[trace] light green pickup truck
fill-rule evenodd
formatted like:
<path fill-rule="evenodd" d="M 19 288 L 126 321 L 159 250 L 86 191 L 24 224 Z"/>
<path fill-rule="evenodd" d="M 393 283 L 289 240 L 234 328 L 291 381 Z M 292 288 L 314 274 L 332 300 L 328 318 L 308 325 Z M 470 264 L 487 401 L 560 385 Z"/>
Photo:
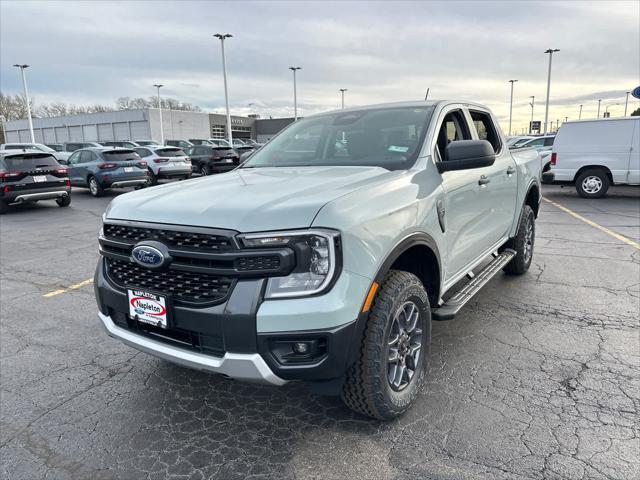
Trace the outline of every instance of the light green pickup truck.
<path fill-rule="evenodd" d="M 318 393 L 339 394 L 350 408 L 374 418 L 391 419 L 407 411 L 421 390 L 429 356 L 432 320 L 449 320 L 500 270 L 512 275 L 527 272 L 533 255 L 535 223 L 541 197 L 540 164 L 535 150 L 510 153 L 493 114 L 484 106 L 467 102 L 439 101 L 387 104 L 320 114 L 296 121 L 232 172 L 127 193 L 113 200 L 105 214 L 99 241 L 101 255 L 94 280 L 100 320 L 110 335 L 139 350 L 181 365 L 242 380 L 281 385 L 291 381 L 305 381 Z"/>

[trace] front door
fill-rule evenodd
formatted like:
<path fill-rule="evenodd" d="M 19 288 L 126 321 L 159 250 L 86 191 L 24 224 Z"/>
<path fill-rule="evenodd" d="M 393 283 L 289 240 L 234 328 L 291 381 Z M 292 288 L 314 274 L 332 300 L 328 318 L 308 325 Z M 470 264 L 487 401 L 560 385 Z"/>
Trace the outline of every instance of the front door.
<path fill-rule="evenodd" d="M 81 151 L 76 151 L 68 158 L 69 179 L 72 185 L 84 185 L 84 182 L 80 178 L 80 167 L 78 166 L 80 159 Z"/>

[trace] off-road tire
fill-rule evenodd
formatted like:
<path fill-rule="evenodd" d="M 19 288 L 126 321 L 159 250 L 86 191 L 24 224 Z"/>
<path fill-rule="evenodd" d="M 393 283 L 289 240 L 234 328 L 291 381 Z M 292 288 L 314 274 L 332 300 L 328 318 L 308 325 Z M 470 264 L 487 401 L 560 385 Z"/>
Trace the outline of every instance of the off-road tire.
<path fill-rule="evenodd" d="M 347 372 L 341 395 L 345 404 L 357 412 L 381 420 L 390 420 L 396 418 L 410 408 L 417 396 L 422 386 L 430 349 L 431 333 L 431 315 L 428 296 L 420 280 L 413 274 L 403 271 L 391 270 L 378 290 L 369 314 L 360 347 L 359 357 Z M 396 313 L 408 300 L 415 303 L 421 315 L 422 331 L 422 347 L 415 373 L 407 386 L 402 391 L 394 391 L 390 386 L 387 373 L 389 349 L 388 344 L 392 323 Z"/>
<path fill-rule="evenodd" d="M 516 251 L 516 255 L 503 269 L 504 272 L 511 275 L 523 275 L 529 268 L 532 260 L 535 242 L 535 216 L 533 210 L 529 205 L 524 205 L 517 233 L 510 243 L 510 248 Z M 530 249 L 527 254 L 527 244 L 530 239 Z M 529 239 L 529 228 L 531 228 L 530 234 L 531 236 Z"/>
<path fill-rule="evenodd" d="M 60 198 L 56 199 L 56 203 L 57 203 L 59 207 L 67 207 L 70 205 L 71 201 L 71 196 L 69 193 L 67 196 Z"/>
<path fill-rule="evenodd" d="M 606 172 L 603 169 L 597 168 L 595 169 L 587 169 L 578 176 L 575 183 L 576 190 L 579 195 L 584 198 L 601 198 L 605 196 L 610 186 L 610 181 Z M 590 188 L 587 186 L 590 179 L 595 180 L 594 185 Z"/>
<path fill-rule="evenodd" d="M 90 176 L 88 179 L 87 184 L 88 184 L 90 193 L 95 197 L 102 197 L 104 194 L 104 188 L 102 187 L 94 176 Z M 95 182 L 95 186 L 92 187 L 92 182 Z"/>

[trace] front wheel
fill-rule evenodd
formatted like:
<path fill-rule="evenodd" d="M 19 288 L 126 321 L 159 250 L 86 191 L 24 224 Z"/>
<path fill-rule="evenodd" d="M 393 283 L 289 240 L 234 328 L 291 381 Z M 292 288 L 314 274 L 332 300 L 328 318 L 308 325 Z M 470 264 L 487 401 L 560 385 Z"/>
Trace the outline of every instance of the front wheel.
<path fill-rule="evenodd" d="M 148 171 L 148 181 L 147 181 L 150 186 L 154 186 L 158 184 L 158 178 L 150 168 Z"/>
<path fill-rule="evenodd" d="M 605 171 L 601 169 L 590 169 L 581 173 L 576 180 L 576 189 L 579 195 L 584 198 L 600 198 L 604 196 L 608 190 L 610 183 L 609 177 Z"/>
<path fill-rule="evenodd" d="M 428 296 L 420 280 L 410 272 L 391 270 L 379 289 L 367 321 L 358 359 L 349 369 L 343 386 L 342 398 L 346 405 L 358 412 L 371 417 L 383 420 L 390 420 L 399 416 L 411 407 L 417 396 L 422 385 L 430 348 L 431 332 L 431 316 Z"/>
<path fill-rule="evenodd" d="M 535 216 L 533 210 L 529 205 L 524 205 L 521 219 L 516 236 L 512 239 L 510 246 L 517 252 L 513 258 L 503 269 L 505 273 L 513 275 L 520 275 L 525 273 L 529 268 L 532 260 L 535 240 Z"/>

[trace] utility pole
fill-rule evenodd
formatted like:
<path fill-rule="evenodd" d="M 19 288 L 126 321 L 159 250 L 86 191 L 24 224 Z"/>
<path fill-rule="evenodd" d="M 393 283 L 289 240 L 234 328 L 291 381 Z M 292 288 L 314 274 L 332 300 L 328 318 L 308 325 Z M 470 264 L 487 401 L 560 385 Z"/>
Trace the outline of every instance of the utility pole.
<path fill-rule="evenodd" d="M 598 103 L 597 118 L 600 118 L 600 111 L 601 103 L 602 99 L 600 99 L 599 98 Z"/>
<path fill-rule="evenodd" d="M 514 83 L 518 81 L 519 80 L 509 80 L 510 85 L 511 83 L 510 94 L 510 99 L 509 120 L 509 136 L 511 136 L 512 130 L 512 111 L 513 97 L 513 93 Z"/>
<path fill-rule="evenodd" d="M 583 105 L 583 104 L 580 104 L 579 107 L 579 121 L 581 118 L 582 111 Z"/>
<path fill-rule="evenodd" d="M 343 89 L 340 89 L 341 95 L 341 108 L 344 109 L 344 104 L 345 92 L 349 90 L 345 88 L 341 88 Z"/>
<path fill-rule="evenodd" d="M 424 100 L 427 101 L 430 89 L 431 88 L 427 88 L 425 98 Z"/>
<path fill-rule="evenodd" d="M 624 114 L 625 118 L 627 115 L 628 104 L 629 96 L 630 92 L 628 90 L 626 93 L 625 107 Z"/>
<path fill-rule="evenodd" d="M 27 109 L 28 121 L 30 133 L 31 143 L 35 143 L 35 139 L 33 125 L 31 110 L 30 100 L 26 80 L 25 69 L 30 67 L 26 64 L 16 64 L 12 66 L 19 68 L 21 71 L 23 85 L 26 104 Z M 6 143 L 6 137 L 5 140 Z"/>
<path fill-rule="evenodd" d="M 545 110 L 545 129 L 544 133 L 547 134 L 547 126 L 549 106 L 550 88 L 551 75 L 552 59 L 553 53 L 561 51 L 558 49 L 551 49 L 551 48 L 544 52 L 549 54 L 548 76 L 547 83 L 546 101 Z"/>
<path fill-rule="evenodd" d="M 297 121 L 298 117 L 297 108 L 297 91 L 296 74 L 297 70 L 301 70 L 301 67 L 293 67 L 293 66 L 288 68 L 293 71 L 293 75 L 294 97 L 294 121 Z"/>
<path fill-rule="evenodd" d="M 531 119 L 529 127 L 529 134 L 532 134 L 533 130 L 532 131 L 532 127 L 534 116 L 534 112 L 535 96 L 530 96 L 531 101 L 529 104 L 531 107 Z"/>
<path fill-rule="evenodd" d="M 160 124 L 160 135 L 161 145 L 164 145 L 163 118 L 162 115 L 162 110 L 160 92 L 160 88 L 164 86 L 161 84 L 153 84 L 155 85 L 153 86 L 157 88 L 157 99 L 159 112 Z"/>
<path fill-rule="evenodd" d="M 217 34 L 212 35 L 221 41 L 222 62 L 223 70 L 224 87 L 225 97 L 226 113 L 227 121 L 227 136 L 229 144 L 232 146 L 232 130 L 228 94 L 227 78 L 226 69 L 226 62 L 224 45 L 225 39 L 234 37 L 230 34 Z"/>

